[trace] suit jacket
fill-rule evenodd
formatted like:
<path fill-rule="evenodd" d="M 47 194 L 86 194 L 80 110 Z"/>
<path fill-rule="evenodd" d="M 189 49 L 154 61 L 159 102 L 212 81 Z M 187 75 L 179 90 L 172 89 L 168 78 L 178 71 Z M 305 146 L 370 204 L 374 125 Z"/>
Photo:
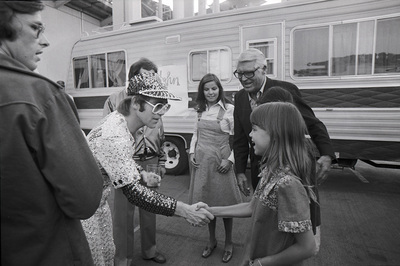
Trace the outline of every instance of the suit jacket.
<path fill-rule="evenodd" d="M 86 219 L 93 215 L 97 208 L 101 199 L 103 182 L 101 174 L 79 125 L 72 100 L 61 90 L 57 84 L 36 73 L 32 72 L 23 65 L 10 57 L 0 54 L 0 120 L 3 124 L 0 128 L 1 222 L 1 265 L 50 265 L 93 265 L 90 249 L 81 225 L 80 219 Z"/>
<path fill-rule="evenodd" d="M 251 162 L 253 162 L 260 159 L 260 157 L 255 155 L 252 147 L 251 146 L 251 139 L 249 135 L 251 131 L 250 115 L 251 111 L 248 94 L 244 89 L 235 94 L 234 126 L 234 137 L 233 146 L 235 158 L 236 173 L 245 173 L 249 154 Z M 274 86 L 279 86 L 285 89 L 291 93 L 293 97 L 294 103 L 302 115 L 308 129 L 309 133 L 321 156 L 324 155 L 328 155 L 332 158 L 335 158 L 329 135 L 325 126 L 315 115 L 313 111 L 301 97 L 301 93 L 297 86 L 291 83 L 267 78 L 263 93 L 264 95 L 268 89 Z"/>

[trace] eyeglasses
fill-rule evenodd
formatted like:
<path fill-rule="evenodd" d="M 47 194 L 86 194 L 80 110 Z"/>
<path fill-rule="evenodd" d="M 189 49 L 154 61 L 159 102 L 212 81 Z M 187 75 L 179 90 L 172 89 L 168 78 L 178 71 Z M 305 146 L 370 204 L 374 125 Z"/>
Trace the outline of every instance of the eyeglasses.
<path fill-rule="evenodd" d="M 152 113 L 155 114 L 163 115 L 170 109 L 171 105 L 167 103 L 168 104 L 156 103 L 158 104 L 153 104 L 145 100 L 144 100 L 146 103 L 150 105 L 153 109 L 152 108 Z"/>
<path fill-rule="evenodd" d="M 43 34 L 45 30 L 45 26 L 43 25 L 33 24 L 29 25 L 36 31 L 37 31 L 36 39 L 38 39 L 40 36 L 40 34 Z"/>
<path fill-rule="evenodd" d="M 253 78 L 255 76 L 255 72 L 261 67 L 257 67 L 254 71 L 242 72 L 237 72 L 237 71 L 236 69 L 233 73 L 236 78 L 240 79 L 244 76 L 249 79 L 249 78 Z"/>
<path fill-rule="evenodd" d="M 42 24 L 33 23 L 26 20 L 22 18 L 18 17 L 19 20 L 22 20 L 28 23 L 29 23 L 29 25 L 33 30 L 37 32 L 36 34 L 36 38 L 37 40 L 40 36 L 40 34 L 44 33 L 45 29 L 45 26 Z"/>

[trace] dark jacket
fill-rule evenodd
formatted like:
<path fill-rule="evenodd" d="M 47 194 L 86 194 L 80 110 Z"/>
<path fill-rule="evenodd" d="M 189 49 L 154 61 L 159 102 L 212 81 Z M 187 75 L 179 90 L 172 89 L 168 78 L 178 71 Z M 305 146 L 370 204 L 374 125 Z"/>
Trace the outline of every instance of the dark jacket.
<path fill-rule="evenodd" d="M 90 250 L 79 219 L 88 219 L 97 210 L 102 194 L 102 176 L 80 128 L 72 100 L 55 83 L 38 74 L 31 71 L 17 61 L 0 53 L 0 164 L 1 186 L 1 265 L 13 266 L 32 265 L 50 266 L 73 265 L 93 265 Z"/>
<path fill-rule="evenodd" d="M 247 92 L 243 89 L 235 94 L 234 126 L 234 139 L 233 146 L 235 158 L 236 173 L 245 173 L 249 153 L 251 162 L 258 162 L 260 157 L 255 155 L 253 148 L 249 148 L 251 141 L 249 135 L 252 129 L 250 121 L 250 117 L 251 109 Z M 263 93 L 264 95 L 268 89 L 274 86 L 279 86 L 285 89 L 291 93 L 293 97 L 294 103 L 301 113 L 306 124 L 310 135 L 313 141 L 317 147 L 321 155 L 328 155 L 334 158 L 334 154 L 329 135 L 325 126 L 315 115 L 311 108 L 309 107 L 301 97 L 301 93 L 297 86 L 291 83 L 267 78 Z M 258 164 L 253 167 L 257 168 Z"/>

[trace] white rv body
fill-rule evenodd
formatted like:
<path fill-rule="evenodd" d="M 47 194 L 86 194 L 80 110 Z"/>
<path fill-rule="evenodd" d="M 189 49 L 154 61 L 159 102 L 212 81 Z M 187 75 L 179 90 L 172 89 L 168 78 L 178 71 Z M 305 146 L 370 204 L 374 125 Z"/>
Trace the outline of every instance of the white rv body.
<path fill-rule="evenodd" d="M 72 52 L 71 65 L 66 85 L 67 92 L 75 98 L 83 129 L 90 130 L 101 120 L 104 102 L 111 93 L 122 90 L 125 86 L 92 86 L 95 81 L 89 81 L 89 88 L 76 88 L 78 75 L 74 71 L 74 59 L 122 51 L 125 57 L 125 75 L 131 64 L 142 57 L 147 57 L 159 66 L 161 74 L 172 90 L 185 98 L 181 103 L 171 103 L 174 107 L 171 112 L 163 117 L 166 135 L 172 147 L 165 149 L 170 153 L 172 173 L 178 173 L 187 167 L 187 156 L 183 151 L 188 148 L 196 117 L 193 105 L 199 79 L 195 69 L 203 69 L 202 63 L 206 65 L 207 72 L 216 71 L 227 94 L 229 98 L 240 89 L 240 83 L 233 75 L 240 52 L 252 45 L 266 45 L 271 64 L 269 77 L 294 83 L 299 87 L 304 98 L 327 128 L 331 138 L 338 158 L 370 160 L 400 161 L 400 49 L 389 45 L 391 60 L 394 56 L 397 63 L 381 63 L 395 66 L 386 71 L 378 69 L 381 58 L 377 52 L 383 35 L 389 41 L 396 41 L 400 48 L 400 34 L 392 29 L 400 22 L 400 1 L 396 0 L 300 0 L 253 8 L 246 8 L 162 22 L 158 21 L 128 25 L 119 29 L 84 37 L 74 45 Z M 300 45 L 296 34 L 307 36 L 308 32 L 316 29 L 328 34 L 326 49 L 330 62 L 312 62 L 304 69 L 296 69 L 297 60 L 302 57 L 296 50 Z M 346 35 L 354 28 L 357 33 L 355 45 L 356 60 L 353 56 L 330 58 L 341 51 L 331 36 Z M 362 50 L 370 50 L 373 56 L 364 55 Z M 380 25 L 390 25 L 384 33 Z M 349 66 L 343 66 L 344 61 L 349 59 Z M 361 39 L 362 34 L 370 37 Z M 206 61 L 198 61 L 204 56 Z M 369 27 L 373 33 L 368 33 Z"/>

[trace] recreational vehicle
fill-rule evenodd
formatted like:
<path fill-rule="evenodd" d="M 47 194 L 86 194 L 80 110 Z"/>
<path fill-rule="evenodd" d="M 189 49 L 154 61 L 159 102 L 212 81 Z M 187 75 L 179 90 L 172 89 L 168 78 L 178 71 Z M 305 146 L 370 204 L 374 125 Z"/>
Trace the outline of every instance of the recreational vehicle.
<path fill-rule="evenodd" d="M 178 174 L 187 169 L 188 163 L 187 149 L 193 132 L 196 115 L 194 104 L 198 84 L 203 75 L 210 72 L 218 75 L 229 98 L 233 99 L 234 93 L 240 90 L 240 83 L 233 75 L 240 52 L 249 47 L 260 49 L 266 56 L 268 64 L 268 77 L 294 83 L 300 88 L 302 96 L 313 109 L 316 115 L 326 125 L 338 159 L 354 163 L 357 159 L 372 163 L 383 161 L 400 162 L 400 0 L 291 0 L 277 4 L 244 8 L 165 21 L 155 18 L 148 18 L 139 22 L 135 21 L 111 30 L 106 28 L 84 37 L 74 45 L 66 87 L 67 92 L 74 97 L 80 117 L 82 129 L 88 131 L 100 121 L 105 100 L 112 93 L 126 88 L 128 67 L 141 57 L 147 57 L 159 66 L 161 75 L 171 91 L 183 98 L 182 102 L 172 102 L 173 107 L 163 118 L 167 140 L 164 149 L 168 155 L 167 170 L 170 174 Z"/>

